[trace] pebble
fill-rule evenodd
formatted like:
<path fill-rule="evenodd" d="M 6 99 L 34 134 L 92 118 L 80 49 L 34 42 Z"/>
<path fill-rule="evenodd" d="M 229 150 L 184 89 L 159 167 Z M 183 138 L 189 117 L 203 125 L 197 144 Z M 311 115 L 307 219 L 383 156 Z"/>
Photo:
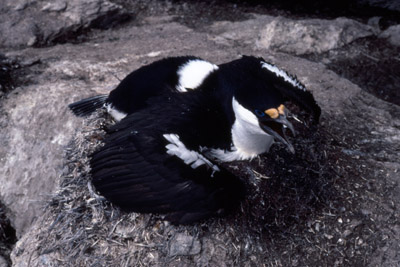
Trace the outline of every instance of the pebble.
<path fill-rule="evenodd" d="M 169 246 L 168 255 L 171 257 L 181 255 L 195 255 L 200 253 L 201 249 L 201 245 L 200 241 L 194 238 L 194 237 L 184 233 L 177 233 L 171 240 L 169 244 Z"/>
<path fill-rule="evenodd" d="M 344 238 L 345 237 L 347 237 L 353 232 L 349 230 L 345 230 L 343 233 Z"/>

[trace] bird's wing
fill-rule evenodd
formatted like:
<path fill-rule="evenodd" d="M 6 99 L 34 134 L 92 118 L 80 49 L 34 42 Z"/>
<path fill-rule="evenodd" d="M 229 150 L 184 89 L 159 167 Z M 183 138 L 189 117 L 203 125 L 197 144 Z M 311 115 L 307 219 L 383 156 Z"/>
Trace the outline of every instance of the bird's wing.
<path fill-rule="evenodd" d="M 128 211 L 151 213 L 161 213 L 167 215 L 166 219 L 174 223 L 188 223 L 232 210 L 239 202 L 244 194 L 244 187 L 242 181 L 223 168 L 206 159 L 200 152 L 187 149 L 181 141 L 178 135 L 171 133 L 160 134 L 159 130 L 150 130 L 145 127 L 136 126 L 132 123 L 123 123 L 113 128 L 105 141 L 105 145 L 95 152 L 91 161 L 93 184 L 100 193 L 113 203 Z M 129 119 L 136 115 L 132 114 L 123 120 L 130 122 Z"/>
<path fill-rule="evenodd" d="M 130 114 L 148 106 L 148 102 L 151 98 L 159 96 L 166 92 L 170 93 L 181 92 L 185 92 L 189 89 L 199 86 L 202 82 L 217 66 L 200 58 L 192 56 L 184 56 L 180 57 L 171 57 L 156 61 L 148 65 L 143 66 L 127 75 L 113 91 L 111 91 L 107 102 L 119 110 L 125 113 Z"/>
<path fill-rule="evenodd" d="M 97 95 L 95 96 L 83 99 L 79 101 L 69 104 L 68 106 L 75 115 L 81 117 L 87 116 L 91 114 L 96 110 L 104 106 L 108 96 L 106 95 Z"/>

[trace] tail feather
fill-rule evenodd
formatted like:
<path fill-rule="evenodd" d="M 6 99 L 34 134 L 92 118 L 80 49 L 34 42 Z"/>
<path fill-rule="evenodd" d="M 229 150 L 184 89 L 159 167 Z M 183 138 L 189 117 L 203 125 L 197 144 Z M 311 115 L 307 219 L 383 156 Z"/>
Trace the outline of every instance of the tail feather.
<path fill-rule="evenodd" d="M 99 95 L 91 97 L 69 104 L 68 106 L 75 115 L 81 117 L 87 116 L 93 113 L 94 111 L 103 106 L 108 97 L 108 95 Z"/>

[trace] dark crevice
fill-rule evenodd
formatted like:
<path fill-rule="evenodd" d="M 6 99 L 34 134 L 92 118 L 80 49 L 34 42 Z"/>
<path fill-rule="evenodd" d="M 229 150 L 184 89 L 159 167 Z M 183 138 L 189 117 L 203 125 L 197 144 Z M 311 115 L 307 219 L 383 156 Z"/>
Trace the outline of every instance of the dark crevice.
<path fill-rule="evenodd" d="M 16 60 L 8 58 L 1 54 L 0 55 L 0 98 L 5 94 L 12 90 L 14 87 L 15 78 L 13 74 L 13 71 L 20 68 L 20 66 Z"/>
<path fill-rule="evenodd" d="M 16 88 L 20 86 L 25 86 L 34 83 L 34 76 L 35 76 L 42 72 L 43 65 L 40 59 L 25 59 L 18 57 L 7 57 L 0 53 L 0 99 L 5 97 L 12 91 Z"/>
<path fill-rule="evenodd" d="M 11 263 L 10 254 L 13 247 L 17 241 L 16 233 L 15 229 L 11 226 L 9 219 L 7 218 L 5 208 L 1 202 L 0 203 L 0 257 L 3 257 L 11 267 Z"/>

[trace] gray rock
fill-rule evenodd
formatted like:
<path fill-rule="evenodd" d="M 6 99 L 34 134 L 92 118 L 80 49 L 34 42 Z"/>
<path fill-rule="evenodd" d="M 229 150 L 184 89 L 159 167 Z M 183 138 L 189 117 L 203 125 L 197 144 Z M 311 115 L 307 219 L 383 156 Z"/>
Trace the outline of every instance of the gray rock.
<path fill-rule="evenodd" d="M 373 30 L 374 35 L 378 35 L 382 32 L 381 31 L 380 27 L 381 17 L 373 17 L 369 19 L 368 20 L 367 25 L 371 26 L 372 28 L 372 32 Z"/>
<path fill-rule="evenodd" d="M 13 6 L 13 10 L 18 11 L 24 10 L 26 8 L 31 4 L 35 3 L 37 1 L 22 0 L 18 0 L 20 1 L 16 1 L 12 4 L 14 5 L 8 4 L 11 6 Z"/>
<path fill-rule="evenodd" d="M 235 42 L 239 44 L 252 45 L 257 39 L 261 30 L 265 27 L 264 26 L 269 24 L 276 20 L 276 17 L 261 15 L 263 16 L 258 15 L 253 19 L 241 22 L 234 22 L 222 21 L 216 22 L 212 25 L 210 29 L 213 35 L 209 37 L 217 43 L 225 45 L 230 46 L 234 44 Z"/>
<path fill-rule="evenodd" d="M 199 240 L 198 240 L 194 237 L 184 233 L 178 233 L 170 240 L 169 245 L 168 256 L 172 257 L 174 256 L 195 255 L 200 253 L 201 249 L 201 245 Z"/>
<path fill-rule="evenodd" d="M 36 36 L 34 36 L 30 38 L 27 43 L 27 46 L 34 46 L 37 42 L 38 41 Z"/>
<path fill-rule="evenodd" d="M 0 151 L 0 176 L 2 177 L 0 185 L 0 196 L 6 207 L 11 210 L 10 219 L 20 237 L 30 226 L 34 220 L 41 214 L 45 199 L 53 193 L 57 186 L 57 178 L 62 168 L 63 158 L 63 149 L 68 143 L 78 123 L 68 114 L 66 106 L 72 100 L 71 95 L 75 92 L 68 89 L 62 83 L 55 84 L 50 82 L 39 85 L 15 89 L 2 103 L 1 112 L 4 124 L 0 131 L 2 137 Z"/>
<path fill-rule="evenodd" d="M 395 25 L 390 27 L 384 31 L 378 36 L 381 38 L 386 38 L 391 44 L 396 46 L 400 46 L 400 25 Z"/>
<path fill-rule="evenodd" d="M 44 11 L 57 12 L 64 11 L 67 7 L 67 2 L 65 1 L 55 1 L 57 2 L 48 3 L 40 10 Z"/>
<path fill-rule="evenodd" d="M 9 266 L 6 260 L 7 259 L 4 259 L 1 255 L 0 257 L 0 267 L 8 267 Z"/>
<path fill-rule="evenodd" d="M 358 86 L 339 76 L 320 63 L 265 49 L 260 43 L 268 25 L 281 23 L 285 19 L 262 16 L 249 21 L 215 23 L 209 32 L 198 32 L 173 22 L 148 19 L 148 24 L 138 27 L 133 25 L 100 33 L 90 42 L 76 45 L 64 44 L 44 49 L 29 48 L 7 53 L 11 57 L 18 56 L 22 62 L 34 62 L 37 58 L 44 64 L 30 77 L 33 84 L 21 86 L 0 101 L 0 197 L 9 210 L 9 216 L 20 238 L 11 255 L 14 266 L 139 266 L 229 266 L 290 265 L 287 260 L 299 266 L 316 262 L 327 266 L 335 255 L 347 255 L 346 250 L 350 247 L 333 245 L 339 254 L 326 256 L 326 251 L 319 251 L 321 242 L 329 248 L 335 241 L 335 228 L 348 227 L 347 223 L 337 224 L 328 232 L 335 209 L 311 210 L 310 220 L 317 219 L 320 225 L 318 234 L 301 231 L 305 227 L 289 224 L 282 233 L 271 236 L 261 235 L 268 228 L 265 224 L 258 228 L 241 217 L 246 210 L 238 212 L 240 218 L 217 219 L 189 226 L 172 226 L 162 222 L 158 216 L 121 213 L 98 199 L 90 188 L 88 173 L 88 156 L 95 148 L 102 133 L 97 124 L 105 121 L 100 118 L 94 122 L 89 119 L 86 126 L 83 119 L 75 118 L 67 109 L 67 104 L 84 97 L 109 92 L 124 76 L 137 67 L 167 56 L 194 54 L 217 63 L 227 62 L 243 54 L 262 56 L 293 74 L 312 91 L 323 110 L 320 135 L 326 134 L 328 143 L 344 134 L 344 142 L 356 137 L 371 140 L 370 128 L 374 130 L 373 138 L 379 141 L 379 149 L 387 146 L 393 162 L 399 158 L 393 153 L 397 148 L 400 109 L 363 92 Z M 369 33 L 368 26 L 342 21 L 344 29 L 336 28 L 340 21 L 314 21 L 306 23 L 301 21 L 299 33 L 308 25 L 309 30 L 287 50 L 295 54 L 323 50 L 317 43 L 321 40 L 339 45 Z M 348 196 L 353 206 L 346 206 L 342 216 L 363 213 L 356 204 L 371 212 L 368 217 L 376 215 L 384 202 L 379 199 L 371 206 L 370 198 L 386 194 L 391 190 L 383 186 L 381 192 L 352 191 Z M 361 183 L 366 183 L 372 170 L 376 170 L 376 177 L 386 183 L 398 176 L 398 166 L 384 165 L 392 173 L 380 172 L 379 162 L 369 159 L 359 163 L 366 166 Z M 326 159 L 333 168 L 338 168 L 338 192 L 348 194 L 340 185 L 358 178 L 358 172 L 343 173 L 338 167 L 348 167 L 349 162 L 339 163 L 346 154 L 339 151 L 330 159 L 330 150 Z M 382 224 L 386 230 L 387 251 L 398 254 L 398 234 L 385 228 L 390 224 Z M 382 237 L 380 232 L 368 231 L 372 220 L 359 218 L 363 222 L 351 231 L 363 227 L 363 241 Z M 363 151 L 362 157 L 373 157 L 369 146 L 374 142 L 357 143 L 357 150 Z M 331 33 L 339 32 L 337 39 L 331 40 L 318 28 L 317 22 L 325 25 Z M 42 11 L 48 14 L 67 14 L 71 7 L 69 2 L 65 11 Z M 43 211 L 43 204 L 50 196 L 53 204 Z M 67 146 L 74 157 L 64 158 L 64 150 Z M 69 20 L 80 20 L 73 15 L 83 11 L 76 10 L 69 15 Z M 355 128 L 359 123 L 365 127 L 362 133 Z M 366 255 L 361 249 L 361 262 L 365 262 Z M 290 32 L 292 28 L 276 25 L 281 29 Z M 325 45 L 323 49 L 330 49 L 336 45 Z M 352 234 L 346 240 L 351 245 Z M 293 27 L 296 22 L 287 20 Z M 89 16 L 94 12 L 85 10 Z M 305 47 L 295 46 L 302 43 Z M 380 219 L 374 218 L 373 224 Z"/>
<path fill-rule="evenodd" d="M 260 33 L 257 43 L 258 47 L 265 49 L 269 49 L 298 55 L 314 53 L 320 53 L 340 47 L 362 37 L 371 36 L 373 32 L 371 27 L 346 18 L 340 18 L 333 20 L 322 20 L 318 19 L 300 20 L 296 21 L 282 18 L 278 18 L 265 26 Z"/>
<path fill-rule="evenodd" d="M 397 0 L 358 0 L 359 3 L 363 5 L 385 9 L 392 11 L 400 11 L 400 2 Z"/>
<path fill-rule="evenodd" d="M 61 40 L 66 36 L 79 35 L 80 31 L 91 27 L 108 28 L 128 18 L 129 14 L 121 7 L 106 0 L 93 0 L 87 1 L 77 0 L 65 1 L 61 0 L 57 1 L 21 1 L 17 2 L 9 0 L 5 0 L 0 3 L 0 47 L 19 47 L 37 45 L 44 45 Z"/>
<path fill-rule="evenodd" d="M 373 35 L 375 28 L 347 18 L 340 18 L 333 20 L 310 19 L 302 20 L 295 20 L 282 17 L 260 16 L 256 16 L 255 19 L 243 22 L 218 22 L 213 25 L 212 29 L 214 33 L 219 35 L 214 37 L 214 41 L 220 44 L 231 45 L 235 42 L 239 44 L 255 44 L 260 49 L 265 49 L 299 55 L 314 53 L 320 53 L 343 46 L 359 38 Z"/>

